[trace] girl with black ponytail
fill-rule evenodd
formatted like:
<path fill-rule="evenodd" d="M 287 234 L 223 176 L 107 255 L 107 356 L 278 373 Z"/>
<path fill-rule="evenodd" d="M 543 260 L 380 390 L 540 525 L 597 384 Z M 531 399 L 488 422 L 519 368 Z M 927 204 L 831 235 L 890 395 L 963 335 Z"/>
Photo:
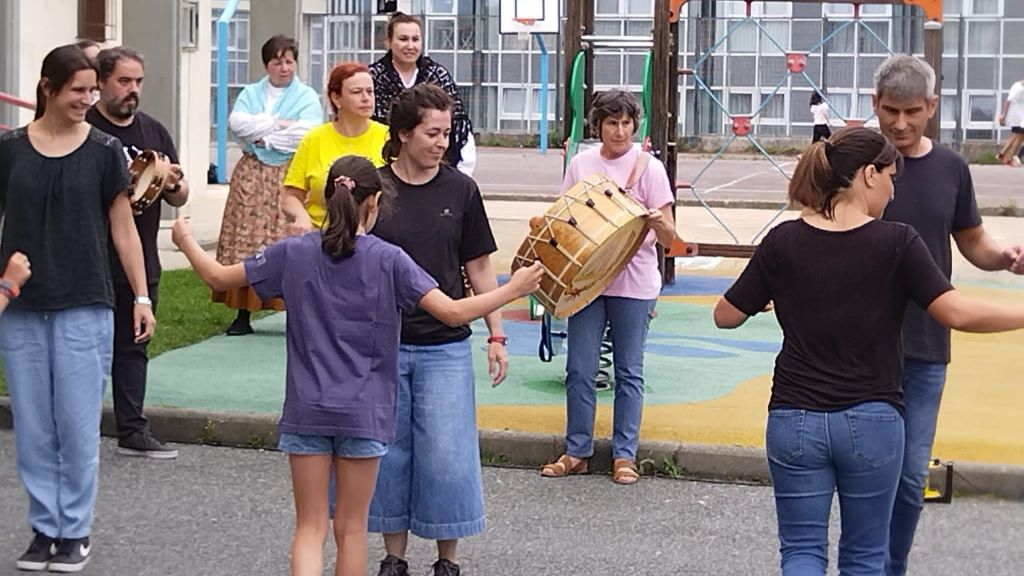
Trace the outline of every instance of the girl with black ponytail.
<path fill-rule="evenodd" d="M 328 524 L 328 500 L 324 498 L 332 471 L 337 475 L 335 527 L 338 574 L 365 576 L 367 559 L 367 521 L 380 459 L 394 440 L 401 312 L 421 307 L 448 325 L 460 326 L 536 289 L 542 273 L 539 264 L 516 272 L 509 283 L 494 291 L 454 301 L 437 288 L 437 283 L 398 247 L 368 234 L 388 202 L 387 188 L 371 162 L 363 157 L 345 156 L 333 162 L 324 191 L 329 215 L 323 229 L 284 239 L 239 264 L 224 266 L 206 253 L 192 236 L 187 220 L 176 221 L 171 237 L 188 258 L 199 275 L 215 291 L 250 285 L 262 299 L 283 298 L 288 306 L 286 398 L 279 426 L 281 450 L 289 454 L 296 507 L 296 527 L 291 550 L 292 574 L 321 574 L 322 550 Z"/>

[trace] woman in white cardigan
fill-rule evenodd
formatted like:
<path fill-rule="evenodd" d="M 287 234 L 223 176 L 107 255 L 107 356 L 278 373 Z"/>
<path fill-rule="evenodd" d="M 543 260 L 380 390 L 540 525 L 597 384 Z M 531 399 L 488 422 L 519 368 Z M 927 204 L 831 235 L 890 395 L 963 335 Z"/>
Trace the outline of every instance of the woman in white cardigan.
<path fill-rule="evenodd" d="M 301 82 L 295 75 L 298 49 L 293 39 L 278 35 L 269 39 L 262 47 L 262 58 L 268 74 L 259 81 L 246 87 L 239 96 L 229 119 L 229 126 L 234 136 L 242 142 L 243 156 L 233 171 L 218 244 L 217 259 L 221 264 L 228 265 L 239 263 L 259 250 L 283 237 L 285 221 L 280 205 L 280 193 L 284 174 L 300 142 L 309 130 L 323 122 L 323 112 L 319 99 L 313 89 Z M 226 292 L 214 292 L 213 299 L 239 311 L 226 333 L 230 335 L 252 334 L 250 315 L 252 310 L 269 309 L 283 309 L 283 303 L 278 300 L 263 302 L 248 286 Z"/>

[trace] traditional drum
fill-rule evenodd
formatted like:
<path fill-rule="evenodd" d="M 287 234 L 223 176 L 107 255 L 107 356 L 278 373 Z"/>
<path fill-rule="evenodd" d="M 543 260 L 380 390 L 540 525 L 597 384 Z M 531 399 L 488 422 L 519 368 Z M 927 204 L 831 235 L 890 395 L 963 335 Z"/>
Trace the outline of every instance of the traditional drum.
<path fill-rule="evenodd" d="M 596 299 L 614 279 L 639 249 L 648 232 L 645 217 L 647 210 L 609 179 L 595 174 L 579 182 L 555 202 L 543 216 L 531 219 L 529 235 L 520 247 L 512 265 L 513 270 L 539 260 L 545 270 L 539 289 L 534 295 L 554 317 L 565 318 L 574 314 Z"/>
<path fill-rule="evenodd" d="M 132 161 L 129 167 L 129 171 L 131 178 L 131 205 L 135 214 L 140 214 L 154 202 L 158 200 L 165 187 L 165 183 L 171 171 L 170 164 L 166 156 L 153 150 L 145 150 Z"/>

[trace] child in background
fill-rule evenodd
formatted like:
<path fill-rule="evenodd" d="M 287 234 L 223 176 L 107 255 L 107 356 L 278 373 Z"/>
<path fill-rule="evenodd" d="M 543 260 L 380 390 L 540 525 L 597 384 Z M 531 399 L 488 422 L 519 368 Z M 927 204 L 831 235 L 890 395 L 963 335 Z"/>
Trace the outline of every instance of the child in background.
<path fill-rule="evenodd" d="M 829 107 L 819 92 L 815 92 L 811 95 L 810 102 L 810 109 L 814 120 L 812 143 L 827 139 L 831 136 Z"/>

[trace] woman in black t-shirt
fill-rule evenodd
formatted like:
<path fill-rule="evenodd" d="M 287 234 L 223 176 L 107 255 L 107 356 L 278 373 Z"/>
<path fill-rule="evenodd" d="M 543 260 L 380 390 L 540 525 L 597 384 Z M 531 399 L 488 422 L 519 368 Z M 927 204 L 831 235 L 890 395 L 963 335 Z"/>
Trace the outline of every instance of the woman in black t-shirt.
<path fill-rule="evenodd" d="M 29 521 L 35 534 L 29 549 L 15 562 L 19 570 L 80 571 L 91 555 L 90 535 L 98 480 L 99 432 L 104 384 L 110 373 L 114 330 L 114 297 L 110 267 L 111 239 L 135 294 L 134 322 L 136 342 L 150 339 L 155 325 L 148 293 L 140 240 L 135 228 L 128 190 L 128 177 L 121 142 L 84 122 L 97 80 L 93 62 L 75 45 L 54 48 L 44 59 L 37 95 L 36 121 L 0 137 L 0 207 L 5 217 L 0 258 L 20 252 L 32 259 L 32 277 L 16 297 L 0 320 L 0 352 L 3 356 L 14 422 L 18 471 L 29 497 Z"/>
<path fill-rule="evenodd" d="M 775 492 L 783 574 L 826 574 L 828 530 L 833 491 L 839 492 L 843 531 L 840 541 L 838 567 L 844 575 L 884 574 L 890 517 L 899 480 L 904 449 L 901 378 L 901 326 L 905 308 L 911 299 L 944 325 L 968 332 L 993 332 L 1024 328 L 1024 307 L 1007 307 L 968 299 L 952 288 L 933 260 L 917 232 L 903 224 L 878 220 L 893 195 L 893 183 L 901 158 L 894 146 L 881 134 L 865 128 L 845 128 L 827 140 L 813 144 L 799 162 L 789 188 L 790 200 L 804 207 L 800 219 L 778 225 L 766 237 L 740 277 L 715 307 L 714 318 L 719 328 L 735 328 L 772 302 L 785 338 L 775 366 L 766 435 L 766 449 Z"/>

